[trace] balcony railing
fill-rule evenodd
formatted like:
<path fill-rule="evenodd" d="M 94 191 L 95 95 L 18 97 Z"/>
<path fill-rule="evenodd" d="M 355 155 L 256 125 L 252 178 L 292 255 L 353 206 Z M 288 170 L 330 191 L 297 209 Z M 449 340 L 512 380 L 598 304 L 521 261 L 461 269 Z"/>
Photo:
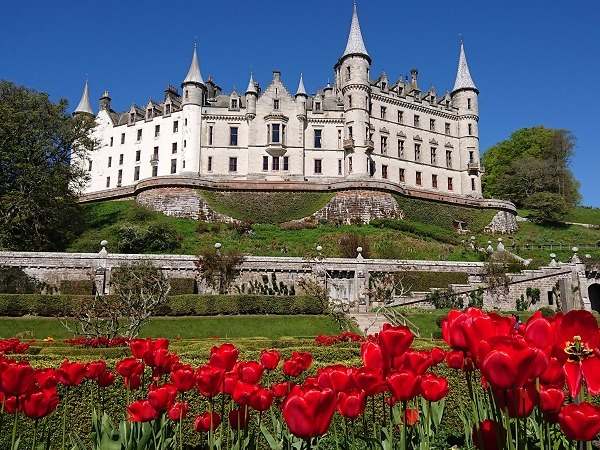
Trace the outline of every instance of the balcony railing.
<path fill-rule="evenodd" d="M 367 151 L 373 151 L 374 149 L 374 141 L 369 139 L 366 139 L 364 144 L 366 148 Z"/>
<path fill-rule="evenodd" d="M 345 139 L 343 142 L 343 148 L 346 150 L 350 150 L 354 149 L 354 144 L 355 146 L 354 139 L 350 138 L 351 139 Z"/>

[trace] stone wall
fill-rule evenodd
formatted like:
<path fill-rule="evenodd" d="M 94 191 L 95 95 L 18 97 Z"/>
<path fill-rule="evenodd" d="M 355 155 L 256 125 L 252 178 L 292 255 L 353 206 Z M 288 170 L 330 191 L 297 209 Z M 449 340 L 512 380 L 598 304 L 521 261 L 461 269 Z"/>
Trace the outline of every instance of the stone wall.
<path fill-rule="evenodd" d="M 484 230 L 484 232 L 493 233 L 500 233 L 507 234 L 514 233 L 518 231 L 518 226 L 517 222 L 516 215 L 510 212 L 504 211 L 498 211 L 498 213 L 493 217 L 492 221 Z"/>
<path fill-rule="evenodd" d="M 392 195 L 386 192 L 363 190 L 349 190 L 338 192 L 332 200 L 324 207 L 311 216 L 318 220 L 328 220 L 326 221 L 338 220 L 346 224 L 350 224 L 360 219 L 360 223 L 368 223 L 372 220 L 378 218 L 390 218 L 399 219 L 403 218 L 403 214 Z"/>

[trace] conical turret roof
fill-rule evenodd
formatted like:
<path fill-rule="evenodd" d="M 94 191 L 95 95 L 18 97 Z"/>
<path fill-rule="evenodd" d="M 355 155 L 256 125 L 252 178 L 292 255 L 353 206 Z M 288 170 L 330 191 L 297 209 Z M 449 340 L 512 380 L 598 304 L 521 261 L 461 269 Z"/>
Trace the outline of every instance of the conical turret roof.
<path fill-rule="evenodd" d="M 474 83 L 470 74 L 464 49 L 464 45 L 461 40 L 460 54 L 458 68 L 453 93 L 459 90 L 466 89 L 471 89 L 477 91 L 477 89 Z"/>
<path fill-rule="evenodd" d="M 353 54 L 361 54 L 369 57 L 368 53 L 363 40 L 360 28 L 357 11 L 356 2 L 354 2 L 353 12 L 350 30 L 346 48 L 342 57 Z"/>
<path fill-rule="evenodd" d="M 246 92 L 246 94 L 251 93 L 258 94 L 255 83 L 253 79 L 253 75 L 251 72 L 249 83 Z"/>
<path fill-rule="evenodd" d="M 196 48 L 195 44 L 194 48 L 192 60 L 189 70 L 185 79 L 182 83 L 196 83 L 205 84 L 201 74 L 199 67 Z"/>
<path fill-rule="evenodd" d="M 300 95 L 308 96 L 303 82 L 303 76 L 301 73 L 297 91 L 295 95 L 297 96 Z"/>
<path fill-rule="evenodd" d="M 88 82 L 86 79 L 84 90 L 82 96 L 78 105 L 74 112 L 77 113 L 83 113 L 94 114 L 90 103 L 89 94 Z"/>

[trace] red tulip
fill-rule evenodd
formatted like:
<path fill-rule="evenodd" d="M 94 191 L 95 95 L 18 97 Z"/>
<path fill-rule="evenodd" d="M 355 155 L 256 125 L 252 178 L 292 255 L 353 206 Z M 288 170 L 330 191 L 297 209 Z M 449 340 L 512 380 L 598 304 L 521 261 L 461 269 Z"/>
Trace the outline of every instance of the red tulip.
<path fill-rule="evenodd" d="M 57 386 L 59 382 L 58 371 L 52 368 L 45 369 L 39 369 L 35 370 L 34 379 L 38 386 L 42 389 L 46 389 L 53 388 Z"/>
<path fill-rule="evenodd" d="M 385 379 L 394 398 L 399 401 L 407 401 L 412 399 L 418 395 L 420 386 L 420 376 L 417 376 L 411 372 L 407 371 L 394 371 Z"/>
<path fill-rule="evenodd" d="M 454 369 L 463 370 L 465 359 L 464 351 L 459 350 L 447 352 L 445 357 L 448 367 Z"/>
<path fill-rule="evenodd" d="M 503 410 L 508 410 L 508 415 L 512 418 L 524 418 L 530 416 L 535 405 L 539 403 L 539 395 L 534 382 L 529 382 L 522 387 L 513 389 L 496 391 L 495 394 L 499 407 Z"/>
<path fill-rule="evenodd" d="M 138 422 L 146 422 L 151 421 L 157 419 L 159 414 L 147 400 L 139 400 L 134 402 L 127 406 L 127 411 L 129 415 L 127 421 Z"/>
<path fill-rule="evenodd" d="M 106 362 L 102 360 L 94 361 L 86 364 L 86 368 L 85 377 L 91 379 L 97 378 L 102 373 L 106 371 Z"/>
<path fill-rule="evenodd" d="M 162 375 L 167 374 L 171 372 L 173 366 L 179 363 L 179 359 L 177 355 L 173 353 L 169 353 L 168 349 L 164 349 L 160 348 L 151 353 L 147 353 L 144 360 L 148 366 L 153 367 L 153 377 L 155 380 L 159 379 Z"/>
<path fill-rule="evenodd" d="M 141 339 L 132 339 L 129 345 L 131 350 L 134 357 L 138 359 L 143 359 L 145 354 L 151 349 L 151 339 L 149 338 L 145 339 Z"/>
<path fill-rule="evenodd" d="M 168 409 L 167 415 L 170 420 L 178 422 L 184 419 L 187 415 L 190 409 L 187 402 L 176 402 Z"/>
<path fill-rule="evenodd" d="M 144 370 L 145 364 L 142 362 L 138 361 L 134 358 L 126 358 L 116 363 L 116 372 L 124 378 L 128 378 L 134 375 L 139 375 L 140 377 Z"/>
<path fill-rule="evenodd" d="M 444 350 L 438 347 L 431 348 L 430 355 L 434 365 L 436 365 L 444 361 L 446 353 Z"/>
<path fill-rule="evenodd" d="M 176 387 L 180 392 L 185 392 L 191 390 L 196 384 L 196 374 L 191 366 L 181 366 L 171 372 L 171 381 Z"/>
<path fill-rule="evenodd" d="M 274 398 L 274 394 L 271 390 L 264 388 L 260 387 L 251 393 L 249 400 L 249 406 L 258 411 L 264 411 L 268 410 L 271 406 L 273 402 Z"/>
<path fill-rule="evenodd" d="M 282 366 L 282 370 L 285 375 L 291 377 L 297 377 L 302 374 L 304 370 L 302 365 L 300 361 L 292 359 L 286 359 Z"/>
<path fill-rule="evenodd" d="M 259 389 L 257 385 L 244 382 L 245 381 L 239 381 L 236 385 L 232 395 L 233 400 L 240 405 L 248 405 L 250 401 L 251 396 Z"/>
<path fill-rule="evenodd" d="M 337 393 L 351 388 L 353 383 L 352 374 L 355 370 L 339 364 L 337 365 L 328 366 L 322 369 L 318 369 L 317 378 L 317 382 L 321 388 L 329 388 L 333 390 Z"/>
<path fill-rule="evenodd" d="M 550 388 L 546 388 L 542 387 L 539 393 L 540 400 L 539 405 L 540 410 L 544 413 L 558 413 L 561 409 L 563 405 L 566 395 L 562 389 Z"/>
<path fill-rule="evenodd" d="M 354 419 L 361 415 L 364 411 L 366 406 L 366 395 L 364 391 L 360 390 L 351 390 L 349 391 L 339 392 L 338 397 L 337 409 L 341 416 L 350 419 Z"/>
<path fill-rule="evenodd" d="M 554 387 L 558 389 L 562 389 L 565 384 L 566 379 L 564 370 L 562 365 L 556 358 L 552 357 L 548 359 L 548 365 L 546 369 L 540 376 L 540 382 L 547 387 Z"/>
<path fill-rule="evenodd" d="M 98 376 L 96 381 L 97 381 L 98 386 L 103 387 L 107 387 L 111 386 L 114 382 L 115 378 L 115 376 L 114 372 L 107 372 L 105 371 Z"/>
<path fill-rule="evenodd" d="M 15 362 L 13 361 L 5 366 L 4 369 L 0 371 L 0 385 L 2 392 L 8 396 L 15 396 L 23 394 L 29 391 L 33 386 L 35 372 L 28 362 L 24 361 L 20 362 Z"/>
<path fill-rule="evenodd" d="M 276 383 L 271 386 L 271 392 L 273 392 L 274 397 L 280 399 L 284 397 L 288 394 L 291 389 L 290 383 L 286 382 L 279 382 L 281 383 Z"/>
<path fill-rule="evenodd" d="M 264 368 L 261 364 L 255 361 L 247 361 L 239 364 L 237 368 L 237 372 L 240 380 L 244 381 L 248 383 L 254 384 L 259 382 L 263 374 Z"/>
<path fill-rule="evenodd" d="M 410 347 L 415 337 L 411 330 L 406 326 L 401 325 L 395 326 L 385 323 L 382 330 L 378 335 L 378 342 L 386 354 L 392 357 L 400 356 Z"/>
<path fill-rule="evenodd" d="M 280 354 L 275 350 L 265 351 L 267 350 L 261 350 L 261 363 L 265 370 L 272 370 L 276 369 L 278 364 L 280 360 Z"/>
<path fill-rule="evenodd" d="M 405 425 L 408 426 L 412 426 L 416 424 L 418 422 L 419 418 L 419 410 L 410 408 L 406 408 L 406 414 Z"/>
<path fill-rule="evenodd" d="M 410 371 L 417 375 L 425 373 L 434 363 L 430 353 L 424 350 L 416 351 L 418 350 L 407 350 L 402 356 L 394 360 L 393 369 Z"/>
<path fill-rule="evenodd" d="M 468 308 L 465 312 L 454 310 L 450 311 L 446 317 L 441 321 L 441 327 L 443 338 L 448 345 L 454 350 L 468 351 L 467 338 L 465 331 L 465 321 L 470 318 L 482 316 L 483 315 L 482 311 L 476 308 Z"/>
<path fill-rule="evenodd" d="M 388 390 L 388 386 L 383 377 L 383 371 L 379 368 L 375 368 L 363 366 L 354 372 L 353 376 L 355 384 L 369 396 L 375 396 Z"/>
<path fill-rule="evenodd" d="M 235 430 L 245 430 L 250 420 L 250 415 L 249 410 L 245 407 L 240 407 L 242 408 L 232 409 L 229 414 L 229 419 L 230 427 Z"/>
<path fill-rule="evenodd" d="M 361 356 L 364 366 L 381 369 L 385 373 L 389 372 L 390 366 L 390 358 L 383 347 L 382 347 L 377 343 L 369 341 L 364 343 L 361 347 Z"/>
<path fill-rule="evenodd" d="M 59 398 L 55 387 L 50 389 L 43 389 L 26 395 L 23 404 L 23 409 L 27 417 L 34 419 L 40 419 L 52 413 L 56 408 L 59 402 Z"/>
<path fill-rule="evenodd" d="M 22 401 L 17 406 L 17 396 L 7 396 L 2 392 L 0 392 L 0 402 L 4 407 L 4 412 L 8 414 L 14 414 L 17 412 L 17 408 L 21 413 L 22 409 Z"/>
<path fill-rule="evenodd" d="M 549 355 L 553 352 L 556 345 L 556 322 L 554 318 L 548 318 L 542 317 L 541 311 L 537 311 L 528 319 L 524 327 L 523 335 L 526 341 L 537 348 L 540 349 Z"/>
<path fill-rule="evenodd" d="M 64 360 L 61 366 L 58 374 L 60 382 L 66 386 L 74 386 L 79 385 L 85 376 L 87 368 L 85 364 L 78 362 L 74 362 L 72 363 L 67 360 Z"/>
<path fill-rule="evenodd" d="M 177 394 L 177 389 L 174 385 L 170 384 L 164 384 L 160 386 L 151 385 L 149 389 L 148 396 L 148 401 L 152 406 L 152 407 L 158 411 L 166 411 L 172 406 L 175 401 Z"/>
<path fill-rule="evenodd" d="M 130 390 L 135 390 L 140 388 L 141 386 L 142 379 L 140 374 L 134 374 L 130 377 L 124 377 L 123 380 L 125 387 Z"/>
<path fill-rule="evenodd" d="M 224 370 L 220 367 L 212 365 L 205 365 L 198 368 L 196 373 L 197 387 L 200 393 L 206 397 L 213 397 L 219 394 L 223 386 L 224 374 Z"/>
<path fill-rule="evenodd" d="M 499 450 L 503 449 L 507 438 L 507 431 L 502 425 L 490 419 L 487 419 L 479 424 L 479 432 L 476 427 L 473 427 L 472 434 L 472 439 L 475 445 L 478 450 Z"/>
<path fill-rule="evenodd" d="M 447 379 L 443 377 L 439 377 L 432 373 L 426 373 L 421 377 L 420 386 L 420 394 L 426 401 L 438 402 L 447 395 L 450 390 Z"/>
<path fill-rule="evenodd" d="M 336 406 L 336 394 L 330 389 L 319 390 L 310 388 L 306 389 L 299 386 L 294 387 L 284 402 L 282 407 L 283 417 L 290 431 L 296 436 L 303 439 L 308 439 L 322 435 L 327 431 L 331 422 Z"/>
<path fill-rule="evenodd" d="M 578 405 L 574 404 L 569 404 L 564 406 L 558 416 L 560 427 L 565 434 L 570 439 L 580 441 L 592 441 L 600 431 L 600 408 L 587 402 L 583 402 Z"/>
<path fill-rule="evenodd" d="M 225 373 L 224 377 L 223 388 L 223 393 L 232 396 L 236 386 L 239 381 L 239 377 L 236 371 L 232 370 L 232 371 Z"/>
<path fill-rule="evenodd" d="M 205 412 L 205 413 L 201 415 L 197 415 L 195 419 L 194 426 L 195 431 L 202 433 L 207 432 L 210 430 L 214 430 L 220 426 L 221 420 L 220 416 L 214 411 L 211 415 L 209 412 Z"/>
<path fill-rule="evenodd" d="M 239 354 L 239 350 L 232 344 L 226 343 L 218 347 L 215 346 L 211 348 L 210 353 L 210 364 L 222 368 L 225 372 L 232 370 L 232 369 L 236 362 Z"/>

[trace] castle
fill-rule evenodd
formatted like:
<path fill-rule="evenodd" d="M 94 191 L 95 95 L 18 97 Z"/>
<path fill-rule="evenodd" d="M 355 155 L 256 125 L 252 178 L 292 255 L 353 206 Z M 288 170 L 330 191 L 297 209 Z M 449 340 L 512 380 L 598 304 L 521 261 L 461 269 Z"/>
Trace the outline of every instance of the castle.
<path fill-rule="evenodd" d="M 108 91 L 100 99 L 94 135 L 100 146 L 84 161 L 73 161 L 89 171 L 90 181 L 82 193 L 108 198 L 120 189 L 135 186 L 144 181 L 186 176 L 213 182 L 245 181 L 249 183 L 280 182 L 326 184 L 344 181 L 346 186 L 366 186 L 370 182 L 382 182 L 402 190 L 438 194 L 448 197 L 479 199 L 481 195 L 478 128 L 478 91 L 471 77 L 462 41 L 455 84 L 452 90 L 440 95 L 432 88 L 423 93 L 418 86 L 418 70 L 412 69 L 410 79 L 388 80 L 385 72 L 373 80 L 370 73 L 371 60 L 362 37 L 356 6 L 354 6 L 347 46 L 334 67 L 334 81 L 311 96 L 306 93 L 301 73 L 295 94 L 285 87 L 277 70 L 264 90 L 251 76 L 245 92 L 223 93 L 211 78 L 202 78 L 195 47 L 189 71 L 181 84 L 182 93 L 172 85 L 166 89 L 163 103 L 150 100 L 144 107 L 133 105 L 124 113 L 113 112 Z M 87 84 L 74 114 L 93 114 Z"/>

